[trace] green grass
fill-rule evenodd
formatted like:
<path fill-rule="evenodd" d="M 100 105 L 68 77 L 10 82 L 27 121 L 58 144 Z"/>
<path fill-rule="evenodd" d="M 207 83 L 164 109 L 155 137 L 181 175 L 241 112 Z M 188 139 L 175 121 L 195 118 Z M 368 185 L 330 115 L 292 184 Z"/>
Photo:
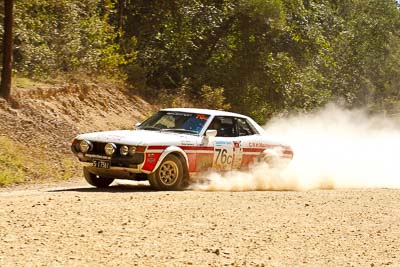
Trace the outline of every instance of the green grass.
<path fill-rule="evenodd" d="M 76 160 L 74 160 L 70 158 L 65 157 L 61 159 L 61 165 L 63 169 L 63 172 L 60 172 L 58 176 L 58 178 L 63 180 L 67 180 L 73 177 L 74 175 L 74 171 L 76 171 L 77 164 Z M 79 168 L 78 168 L 79 170 L 81 169 Z"/>
<path fill-rule="evenodd" d="M 0 186 L 5 186 L 11 184 L 15 184 L 23 182 L 25 179 L 26 178 L 24 173 L 20 170 L 14 170 L 14 171 L 7 169 L 3 170 L 0 170 Z"/>
<path fill-rule="evenodd" d="M 11 140 L 5 137 L 0 137 L 0 186 L 2 186 L 14 183 L 20 183 L 27 179 L 27 174 L 24 165 L 24 153 L 21 148 L 21 145 L 17 145 Z"/>
<path fill-rule="evenodd" d="M 39 81 L 34 80 L 29 78 L 23 77 L 14 76 L 12 80 L 12 87 L 15 88 L 13 89 L 18 88 L 18 90 L 26 90 L 38 87 L 44 86 L 48 86 L 50 84 Z"/>
<path fill-rule="evenodd" d="M 31 150 L 25 145 L 21 144 L 6 137 L 0 137 L 0 187 L 9 185 L 22 183 L 30 181 L 59 180 L 67 180 L 75 176 L 78 168 L 76 163 L 71 156 L 60 154 L 57 162 L 47 157 L 46 154 L 41 152 L 40 150 L 36 151 Z M 40 148 L 44 150 L 47 148 Z"/>

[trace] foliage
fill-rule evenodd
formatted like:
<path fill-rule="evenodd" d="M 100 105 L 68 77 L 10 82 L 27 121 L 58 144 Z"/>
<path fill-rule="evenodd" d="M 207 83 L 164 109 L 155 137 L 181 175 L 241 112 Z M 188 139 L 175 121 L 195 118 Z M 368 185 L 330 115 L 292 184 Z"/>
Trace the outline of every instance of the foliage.
<path fill-rule="evenodd" d="M 399 8 L 395 1 L 368 0 L 364 1 L 347 0 L 339 1 L 272 0 L 212 1 L 199 0 L 191 1 L 180 0 L 172 1 L 133 1 L 126 1 L 126 23 L 122 30 L 127 37 L 137 37 L 138 60 L 134 63 L 145 73 L 145 83 L 154 90 L 179 93 L 183 85 L 189 89 L 185 93 L 190 97 L 200 97 L 202 88 L 225 88 L 223 95 L 232 110 L 252 115 L 261 122 L 277 113 L 310 110 L 331 101 L 343 101 L 351 105 L 363 105 L 368 107 L 387 98 L 398 100 L 399 82 Z"/>
<path fill-rule="evenodd" d="M 213 88 L 209 86 L 205 85 L 201 88 L 199 95 L 194 101 L 190 95 L 189 83 L 190 82 L 186 81 L 177 92 L 173 92 L 170 90 L 162 90 L 159 92 L 157 102 L 162 107 L 192 107 L 213 109 L 220 110 L 227 110 L 231 108 L 229 103 L 226 103 L 226 99 L 224 95 L 224 89 L 220 87 L 218 88 Z"/>
<path fill-rule="evenodd" d="M 310 110 L 331 101 L 339 101 L 351 106 L 364 106 L 374 111 L 386 110 L 390 113 L 398 107 L 400 100 L 400 5 L 394 0 L 342 0 L 338 1 L 318 0 L 183 0 L 161 1 L 135 0 L 16 0 L 15 72 L 42 77 L 57 73 L 82 71 L 101 75 L 119 73 L 130 86 L 153 99 L 155 94 L 164 103 L 174 105 L 195 105 L 228 109 L 254 116 L 260 123 L 275 114 Z M 165 100 L 172 95 L 172 101 Z"/>
<path fill-rule="evenodd" d="M 207 108 L 211 109 L 226 110 L 230 109 L 231 107 L 229 103 L 225 103 L 226 99 L 224 95 L 224 88 L 220 87 L 216 88 L 213 88 L 207 85 L 205 85 L 201 88 L 200 95 L 200 99 L 198 102 L 199 107 Z"/>
<path fill-rule="evenodd" d="M 15 70 L 30 76 L 43 77 L 49 75 L 53 76 L 58 73 L 83 71 L 88 73 L 115 74 L 119 66 L 128 62 L 120 52 L 119 46 L 115 41 L 118 35 L 113 26 L 108 23 L 108 14 L 113 10 L 107 10 L 113 7 L 112 5 L 104 6 L 104 15 L 100 13 L 99 5 L 101 1 L 55 0 L 16 0 L 16 5 L 15 60 Z"/>

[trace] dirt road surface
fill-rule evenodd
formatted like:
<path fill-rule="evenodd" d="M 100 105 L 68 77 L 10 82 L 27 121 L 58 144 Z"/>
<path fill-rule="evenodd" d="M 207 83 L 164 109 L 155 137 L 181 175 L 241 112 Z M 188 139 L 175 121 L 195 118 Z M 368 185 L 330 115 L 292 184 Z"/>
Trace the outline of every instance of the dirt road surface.
<path fill-rule="evenodd" d="M 268 191 L 246 192 L 199 192 L 193 191 L 171 192 L 158 192 L 150 190 L 146 185 L 117 185 L 105 190 L 95 189 L 83 183 L 78 183 L 0 190 L 0 266 L 221 266 L 380 266 L 385 265 L 400 266 L 400 191 L 385 189 L 345 190 L 321 190 L 306 192 L 274 192 Z"/>

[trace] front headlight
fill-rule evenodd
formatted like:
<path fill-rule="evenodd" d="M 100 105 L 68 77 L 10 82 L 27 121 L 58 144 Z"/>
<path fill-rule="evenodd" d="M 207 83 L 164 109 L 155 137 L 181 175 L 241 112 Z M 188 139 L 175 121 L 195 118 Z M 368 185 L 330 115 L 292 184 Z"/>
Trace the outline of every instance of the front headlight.
<path fill-rule="evenodd" d="M 120 150 L 120 154 L 124 156 L 128 155 L 129 150 L 128 146 L 124 145 L 122 146 L 121 146 Z"/>
<path fill-rule="evenodd" d="M 116 149 L 116 145 L 112 143 L 107 143 L 105 146 L 105 153 L 110 156 L 115 153 Z"/>
<path fill-rule="evenodd" d="M 137 147 L 133 146 L 129 148 L 129 155 L 132 156 L 136 153 L 136 148 Z"/>
<path fill-rule="evenodd" d="M 90 141 L 82 140 L 81 142 L 80 140 L 79 147 L 81 152 L 86 153 L 91 150 L 93 146 L 91 142 Z"/>

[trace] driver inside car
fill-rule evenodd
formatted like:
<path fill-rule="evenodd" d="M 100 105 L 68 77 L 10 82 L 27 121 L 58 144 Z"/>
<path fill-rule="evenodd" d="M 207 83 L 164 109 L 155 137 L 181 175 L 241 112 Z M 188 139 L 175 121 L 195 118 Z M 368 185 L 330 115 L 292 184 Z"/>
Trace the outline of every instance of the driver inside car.
<path fill-rule="evenodd" d="M 214 119 L 211 123 L 208 129 L 209 130 L 217 130 L 217 136 L 220 136 L 221 124 L 222 124 L 220 119 L 218 118 L 214 118 Z"/>

